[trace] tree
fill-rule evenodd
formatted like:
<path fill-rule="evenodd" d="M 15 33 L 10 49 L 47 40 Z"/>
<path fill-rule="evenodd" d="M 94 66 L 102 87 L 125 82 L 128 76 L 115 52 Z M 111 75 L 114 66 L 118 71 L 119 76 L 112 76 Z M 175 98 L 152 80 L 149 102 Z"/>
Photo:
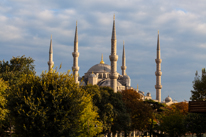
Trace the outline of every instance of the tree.
<path fill-rule="evenodd" d="M 36 76 L 32 73 L 27 75 L 26 74 L 22 76 L 20 81 L 16 88 L 12 87 L 9 97 L 8 107 L 10 111 L 11 116 L 13 116 L 15 120 L 15 132 L 18 136 L 23 137 L 28 137 L 26 136 L 34 137 L 38 136 L 41 137 L 46 136 L 55 137 L 59 136 L 80 137 L 90 137 L 95 135 L 102 131 L 102 124 L 97 120 L 98 116 L 97 112 L 94 109 L 91 96 L 76 84 L 74 80 L 73 76 L 68 73 L 60 73 L 52 71 L 54 72 L 42 73 L 40 77 Z"/>
<path fill-rule="evenodd" d="M 200 77 L 197 73 L 197 71 L 195 77 L 195 78 L 193 82 L 193 86 L 194 90 L 191 90 L 192 95 L 190 99 L 193 101 L 205 101 L 206 99 L 206 73 L 204 68 L 202 71 L 202 77 Z"/>
<path fill-rule="evenodd" d="M 127 110 L 127 111 L 130 115 L 131 121 L 131 130 L 135 130 L 136 129 L 141 131 L 145 130 L 149 126 L 151 118 L 152 118 L 152 109 L 149 104 L 144 102 L 140 99 L 140 95 L 135 90 L 131 89 L 127 89 L 127 90 L 122 91 L 122 94 L 123 100 L 126 106 Z"/>
<path fill-rule="evenodd" d="M 7 83 L 8 87 L 7 94 L 6 92 L 7 96 L 10 92 L 11 87 L 16 87 L 18 82 L 19 82 L 22 75 L 27 74 L 35 74 L 34 67 L 34 60 L 32 58 L 28 57 L 25 57 L 24 55 L 20 57 L 13 57 L 9 62 L 7 61 L 0 61 L 0 78 L 1 78 Z M 12 121 L 11 116 L 10 118 L 9 113 L 7 113 L 7 115 L 2 124 L 2 125 L 5 129 L 6 130 L 10 130 L 10 134 L 11 132 L 11 128 L 13 124 Z"/>
<path fill-rule="evenodd" d="M 24 55 L 20 57 L 18 56 L 19 57 L 14 57 L 10 60 L 10 64 L 7 60 L 6 63 L 3 59 L 3 61 L 0 61 L 0 77 L 3 78 L 4 81 L 8 81 L 9 86 L 15 85 L 19 80 L 19 77 L 20 79 L 21 75 L 26 74 L 35 74 L 34 67 L 34 60 L 32 58 L 28 57 L 25 57 Z"/>
<path fill-rule="evenodd" d="M 174 112 L 177 111 L 182 114 L 185 115 L 189 114 L 188 113 L 188 103 L 186 101 L 182 101 L 184 102 L 175 103 L 170 106 L 168 106 L 168 109 L 172 109 L 170 110 Z M 169 113 L 171 113 L 170 111 Z"/>
<path fill-rule="evenodd" d="M 8 87 L 7 83 L 5 82 L 4 81 L 4 80 L 0 78 L 0 121 L 4 120 L 6 115 L 8 111 L 5 107 L 6 105 L 6 91 Z"/>
<path fill-rule="evenodd" d="M 92 96 L 94 105 L 95 105 L 98 113 L 100 117 L 99 118 L 100 122 L 101 120 L 103 124 L 103 133 L 113 132 L 125 130 L 128 126 L 130 119 L 128 113 L 126 112 L 126 108 L 123 102 L 121 93 L 114 93 L 113 89 L 109 87 L 100 87 L 96 85 L 89 85 L 81 87 L 83 88 Z"/>
<path fill-rule="evenodd" d="M 192 133 L 193 135 L 195 132 L 197 137 L 201 137 L 201 133 L 205 133 L 206 131 L 206 119 L 204 114 L 192 113 L 188 113 L 186 117 L 185 116 L 184 124 L 187 130 L 187 132 Z"/>
<path fill-rule="evenodd" d="M 150 133 L 150 137 L 155 134 L 159 135 L 159 136 L 161 135 L 156 132 L 153 131 L 156 130 L 156 131 L 159 130 L 159 126 L 158 125 L 159 121 L 161 118 L 161 112 L 163 111 L 163 107 L 165 107 L 165 104 L 157 102 L 153 101 L 155 100 L 148 99 L 150 100 L 145 100 L 144 102 L 149 104 L 151 106 L 152 110 L 152 117 L 150 122 L 150 126 L 148 128 Z"/>
<path fill-rule="evenodd" d="M 169 106 L 165 106 L 161 114 L 162 117 L 161 117 L 159 121 L 160 121 L 160 127 L 161 131 L 163 131 L 169 134 L 169 136 L 174 137 L 184 135 L 186 132 L 186 128 L 184 122 L 186 117 L 188 113 L 188 104 L 185 100 L 184 102 L 175 103 Z"/>
<path fill-rule="evenodd" d="M 164 115 L 161 120 L 160 123 L 160 127 L 161 131 L 163 131 L 169 134 L 170 137 L 176 137 L 184 135 L 186 131 L 185 129 L 184 122 L 184 115 L 182 115 L 182 114 L 178 112 L 173 112 L 175 113 L 171 113 L 168 115 Z"/>
<path fill-rule="evenodd" d="M 5 82 L 1 77 L 0 79 L 0 136 L 5 136 L 9 133 L 5 131 L 9 130 L 8 129 L 10 125 L 9 126 L 9 122 L 7 122 L 8 120 L 8 109 L 6 107 L 7 100 L 6 99 L 8 86 L 7 82 Z"/>
<path fill-rule="evenodd" d="M 188 113 L 188 114 L 185 119 L 185 124 L 187 128 L 187 131 L 193 134 L 196 133 L 197 137 L 201 137 L 201 133 L 205 133 L 206 131 L 206 119 L 204 114 L 192 113 Z M 201 77 L 199 76 L 197 71 L 196 70 L 195 77 L 195 78 L 193 82 L 193 86 L 194 90 L 191 90 L 192 96 L 189 98 L 193 101 L 206 101 L 206 72 L 204 67 L 202 70 L 202 75 Z"/>

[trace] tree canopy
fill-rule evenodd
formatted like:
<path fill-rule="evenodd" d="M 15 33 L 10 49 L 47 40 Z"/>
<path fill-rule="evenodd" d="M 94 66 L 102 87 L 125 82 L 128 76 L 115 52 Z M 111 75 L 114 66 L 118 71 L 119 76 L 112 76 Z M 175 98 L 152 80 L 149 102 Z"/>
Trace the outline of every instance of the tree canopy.
<path fill-rule="evenodd" d="M 193 88 L 195 89 L 191 90 L 192 95 L 190 99 L 193 101 L 205 101 L 206 99 L 206 73 L 204 68 L 202 71 L 202 76 L 200 77 L 196 71 L 194 82 L 193 80 Z"/>
<path fill-rule="evenodd" d="M 120 131 L 125 130 L 128 126 L 130 119 L 128 114 L 126 111 L 126 107 L 123 102 L 121 93 L 114 93 L 113 89 L 109 87 L 100 87 L 96 85 L 93 86 L 91 85 L 81 87 L 84 89 L 91 95 L 92 95 L 94 106 L 95 104 L 98 113 L 100 117 L 99 118 L 100 122 L 101 120 L 103 124 L 103 133 Z"/>
<path fill-rule="evenodd" d="M 10 125 L 8 121 L 8 109 L 6 108 L 7 102 L 6 98 L 8 89 L 8 83 L 6 82 L 1 78 L 0 79 L 0 136 L 5 136 L 9 133 L 4 131 L 8 131 Z"/>
<path fill-rule="evenodd" d="M 0 80 L 0 121 L 4 120 L 6 115 L 7 115 L 8 110 L 4 107 L 6 107 L 6 101 L 7 103 L 6 96 L 7 94 L 6 93 L 7 87 L 8 89 L 8 85 L 1 77 Z"/>
<path fill-rule="evenodd" d="M 30 136 L 30 137 L 35 136 L 49 136 L 54 137 L 58 136 L 81 137 L 88 137 L 93 136 L 102 131 L 102 125 L 97 118 L 98 118 L 98 113 L 94 109 L 91 96 L 77 85 L 74 81 L 73 76 L 68 73 L 57 73 L 53 71 L 52 73 L 42 73 L 40 77 L 36 76 L 32 73 L 28 75 L 23 75 L 20 81 L 16 87 L 11 89 L 12 91 L 9 95 L 9 99 L 8 105 L 11 115 L 15 120 L 15 133 L 19 136 L 25 137 Z"/>
<path fill-rule="evenodd" d="M 206 121 L 205 114 L 192 113 L 188 113 L 185 118 L 184 122 L 185 128 L 186 126 L 187 132 L 194 134 L 195 132 L 197 137 L 201 137 L 201 134 L 206 132 Z"/>
<path fill-rule="evenodd" d="M 9 86 L 15 85 L 19 80 L 21 76 L 21 75 L 26 74 L 35 74 L 34 65 L 34 60 L 32 58 L 28 57 L 25 57 L 24 55 L 20 57 L 19 56 L 15 57 L 14 57 L 9 61 L 11 62 L 5 61 L 0 61 L 0 78 L 3 78 L 4 81 L 8 81 Z"/>
<path fill-rule="evenodd" d="M 123 90 L 122 93 L 123 100 L 126 105 L 127 111 L 130 115 L 131 121 L 131 130 L 135 130 L 134 129 L 142 131 L 146 129 L 147 129 L 150 123 L 150 119 L 152 118 L 152 109 L 149 104 L 142 101 L 140 97 L 140 94 L 135 91 L 136 90 L 130 89 L 126 89 L 128 90 Z"/>

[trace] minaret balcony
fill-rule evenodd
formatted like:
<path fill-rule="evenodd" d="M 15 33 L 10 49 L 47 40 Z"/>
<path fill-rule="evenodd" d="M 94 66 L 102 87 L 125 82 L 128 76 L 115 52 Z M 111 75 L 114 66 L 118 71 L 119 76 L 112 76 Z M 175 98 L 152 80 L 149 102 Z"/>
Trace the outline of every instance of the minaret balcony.
<path fill-rule="evenodd" d="M 113 73 L 110 75 L 110 79 L 117 79 L 118 77 L 118 73 Z"/>
<path fill-rule="evenodd" d="M 162 85 L 155 85 L 155 88 L 158 89 L 162 89 Z"/>
<path fill-rule="evenodd" d="M 48 65 L 53 65 L 55 63 L 52 61 L 48 61 Z"/>
<path fill-rule="evenodd" d="M 127 67 L 125 66 L 121 66 L 122 71 L 123 70 L 126 70 Z"/>
<path fill-rule="evenodd" d="M 162 59 L 155 59 L 156 64 L 157 63 L 161 63 L 162 61 Z"/>
<path fill-rule="evenodd" d="M 110 60 L 111 61 L 117 61 L 118 59 L 118 55 L 111 55 L 109 56 Z"/>
<path fill-rule="evenodd" d="M 79 52 L 74 52 L 72 53 L 73 57 L 79 57 Z"/>
<path fill-rule="evenodd" d="M 77 66 L 73 66 L 72 69 L 74 71 L 79 71 L 79 67 Z"/>
<path fill-rule="evenodd" d="M 157 76 L 161 76 L 162 74 L 162 72 L 160 71 L 156 71 L 155 74 Z"/>

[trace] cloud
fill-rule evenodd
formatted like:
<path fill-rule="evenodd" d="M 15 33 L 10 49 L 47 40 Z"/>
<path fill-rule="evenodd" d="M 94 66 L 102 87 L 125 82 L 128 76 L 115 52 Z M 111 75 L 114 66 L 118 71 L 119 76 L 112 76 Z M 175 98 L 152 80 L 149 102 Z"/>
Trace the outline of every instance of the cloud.
<path fill-rule="evenodd" d="M 46 0 L 42 1 L 38 0 L 33 1 L 19 0 L 4 0 L 0 2 L 0 38 L 1 52 L 0 50 L 1 59 L 9 60 L 13 56 L 23 55 L 30 56 L 35 60 L 36 69 L 38 76 L 44 70 L 48 69 L 47 65 L 50 36 L 52 33 L 53 39 L 54 57 L 55 67 L 62 63 L 62 67 L 61 71 L 65 72 L 72 67 L 72 56 L 75 26 L 78 20 L 79 50 L 80 54 L 79 61 L 80 70 L 79 72 L 81 77 L 92 66 L 99 63 L 101 58 L 101 54 L 104 53 L 104 60 L 107 64 L 111 64 L 109 60 L 112 28 L 113 14 L 115 14 L 116 19 L 117 45 L 117 53 L 119 57 L 118 62 L 118 72 L 120 73 L 123 39 L 125 42 L 127 60 L 127 74 L 131 77 L 132 85 L 135 89 L 138 82 L 139 89 L 143 91 L 152 93 L 153 98 L 155 98 L 155 74 L 156 64 L 155 64 L 157 40 L 157 31 L 160 30 L 160 39 L 162 63 L 162 83 L 163 87 L 162 92 L 162 99 L 169 95 L 179 101 L 184 99 L 188 99 L 190 95 L 191 85 L 196 70 L 201 70 L 205 65 L 205 41 L 206 27 L 205 19 L 206 13 L 205 6 L 206 2 L 204 0 L 194 1 L 190 0 L 184 1 L 180 1 L 176 0 L 172 1 L 158 0 L 154 1 L 134 0 L 115 0 L 111 1 L 107 0 L 89 0 L 85 1 L 83 0 L 71 1 L 61 0 L 61 2 L 53 0 Z"/>

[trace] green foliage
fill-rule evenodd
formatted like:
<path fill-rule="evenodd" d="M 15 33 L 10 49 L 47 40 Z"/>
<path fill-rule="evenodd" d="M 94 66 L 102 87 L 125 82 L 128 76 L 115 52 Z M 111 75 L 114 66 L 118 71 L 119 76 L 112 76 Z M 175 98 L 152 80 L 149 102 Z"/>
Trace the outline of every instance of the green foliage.
<path fill-rule="evenodd" d="M 0 136 L 4 136 L 8 135 L 8 132 L 6 132 L 9 128 L 10 124 L 9 126 L 8 117 L 8 109 L 6 107 L 7 100 L 6 100 L 8 85 L 7 81 L 6 83 L 1 77 L 0 79 Z"/>
<path fill-rule="evenodd" d="M 167 106 L 166 105 L 162 103 L 158 102 L 156 102 L 153 100 L 150 99 L 148 100 L 143 101 L 149 104 L 150 104 L 150 105 L 154 112 L 158 112 L 159 113 L 163 111 L 163 107 Z"/>
<path fill-rule="evenodd" d="M 159 115 L 160 116 L 159 119 L 158 118 L 160 124 L 159 129 L 164 132 L 168 134 L 170 135 L 168 136 L 175 137 L 185 135 L 185 134 L 187 131 L 185 124 L 185 120 L 187 116 L 188 112 L 188 103 L 186 102 L 178 102 L 180 103 L 175 103 L 169 106 L 165 106 L 163 110 Z"/>
<path fill-rule="evenodd" d="M 158 121 L 159 123 L 159 121 L 162 117 L 161 113 L 163 112 L 163 109 L 166 105 L 162 103 L 156 102 L 154 100 L 148 99 L 150 100 L 145 100 L 144 102 L 149 104 L 152 109 L 152 116 L 150 120 L 150 126 L 148 126 L 148 129 L 150 133 L 150 136 L 153 132 L 154 133 L 156 132 L 154 131 L 159 129 Z"/>
<path fill-rule="evenodd" d="M 194 90 L 191 90 L 192 95 L 190 99 L 193 101 L 205 101 L 206 99 L 206 76 L 204 72 L 201 78 L 199 78 L 201 77 L 196 74 L 195 78 L 193 82 L 193 86 Z"/>
<path fill-rule="evenodd" d="M 126 113 L 126 108 L 122 100 L 122 95 L 119 93 L 114 93 L 113 89 L 109 87 L 100 87 L 96 85 L 95 86 L 89 85 L 82 87 L 83 88 L 91 95 L 92 95 L 94 106 L 95 104 L 98 113 L 100 117 L 99 118 L 100 122 L 101 120 L 103 124 L 103 133 L 109 132 L 113 131 L 111 132 L 121 131 L 126 129 L 130 121 L 128 113 Z"/>
<path fill-rule="evenodd" d="M 186 117 L 185 116 L 185 120 L 184 123 L 187 130 L 187 132 L 192 133 L 193 135 L 195 132 L 197 136 L 201 136 L 201 133 L 205 133 L 206 131 L 206 119 L 205 114 L 192 113 L 188 113 Z"/>
<path fill-rule="evenodd" d="M 50 73 L 43 73 L 40 77 L 36 76 L 32 73 L 22 76 L 20 81 L 16 87 L 12 87 L 12 91 L 9 95 L 8 99 L 10 99 L 8 105 L 11 115 L 15 120 L 15 132 L 18 136 L 23 137 L 49 136 L 52 137 L 62 136 L 77 137 L 90 137 L 95 135 L 100 132 L 101 132 L 102 128 L 101 122 L 97 121 L 98 115 L 94 110 L 91 96 L 76 84 L 75 83 L 73 77 L 68 73 L 64 74 L 60 73 L 55 73 L 54 71 Z"/>
<path fill-rule="evenodd" d="M 7 115 L 8 111 L 5 107 L 6 105 L 6 94 L 7 96 L 6 91 L 8 87 L 8 86 L 6 82 L 4 82 L 4 80 L 0 78 L 0 121 L 4 120 L 6 115 Z"/>
<path fill-rule="evenodd" d="M 7 84 L 8 87 L 6 95 L 10 94 L 10 91 L 11 87 L 15 88 L 20 80 L 22 75 L 27 74 L 35 74 L 33 62 L 35 61 L 32 58 L 23 56 L 19 57 L 18 55 L 18 57 L 14 57 L 9 61 L 11 62 L 5 61 L 0 61 L 0 78 L 4 80 Z M 5 118 L 1 123 L 2 130 L 1 131 L 6 131 L 10 130 L 11 131 L 12 122 L 12 118 L 10 116 L 8 112 Z M 6 107 L 6 103 L 7 102 L 3 101 L 4 102 L 3 106 Z M 2 115 L 1 118 L 4 118 Z M 4 116 L 4 113 L 0 113 L 3 114 Z M 5 108 L 4 110 L 6 110 Z M 5 133 L 7 132 L 3 132 Z M 7 99 L 8 101 L 8 98 Z"/>
<path fill-rule="evenodd" d="M 4 81 L 8 81 L 9 86 L 14 86 L 12 85 L 16 86 L 15 85 L 19 80 L 21 76 L 21 75 L 26 74 L 35 74 L 34 67 L 33 62 L 34 64 L 34 60 L 32 58 L 28 57 L 28 58 L 23 55 L 24 56 L 18 57 L 20 56 L 16 57 L 14 57 L 10 60 L 10 64 L 7 60 L 6 63 L 3 59 L 3 61 L 0 61 L 0 78 L 3 78 Z"/>
<path fill-rule="evenodd" d="M 169 134 L 170 137 L 177 137 L 185 134 L 186 132 L 186 130 L 184 124 L 184 115 L 180 113 L 176 112 L 174 113 L 169 114 L 171 115 L 164 115 L 161 120 L 160 123 L 160 127 L 161 131 L 163 131 Z"/>

